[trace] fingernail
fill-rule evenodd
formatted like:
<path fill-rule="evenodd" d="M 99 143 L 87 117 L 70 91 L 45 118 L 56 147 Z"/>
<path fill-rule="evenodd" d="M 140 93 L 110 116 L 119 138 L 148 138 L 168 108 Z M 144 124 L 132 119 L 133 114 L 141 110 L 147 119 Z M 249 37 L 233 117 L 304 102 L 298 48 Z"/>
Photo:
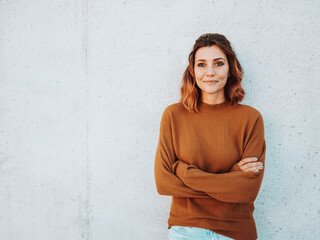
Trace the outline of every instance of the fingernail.
<path fill-rule="evenodd" d="M 258 168 L 256 171 L 255 169 L 255 172 L 259 172 Z"/>
<path fill-rule="evenodd" d="M 255 157 L 256 160 L 259 160 L 257 159 L 259 158 Z"/>

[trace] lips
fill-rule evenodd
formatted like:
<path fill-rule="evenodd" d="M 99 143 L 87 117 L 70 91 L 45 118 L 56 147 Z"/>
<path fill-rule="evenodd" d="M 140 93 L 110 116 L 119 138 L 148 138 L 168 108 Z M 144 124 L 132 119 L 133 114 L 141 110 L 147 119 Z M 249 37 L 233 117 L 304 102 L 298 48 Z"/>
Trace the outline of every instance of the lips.
<path fill-rule="evenodd" d="M 213 81 L 215 80 L 211 81 L 203 81 L 206 83 L 215 83 L 219 81 Z"/>

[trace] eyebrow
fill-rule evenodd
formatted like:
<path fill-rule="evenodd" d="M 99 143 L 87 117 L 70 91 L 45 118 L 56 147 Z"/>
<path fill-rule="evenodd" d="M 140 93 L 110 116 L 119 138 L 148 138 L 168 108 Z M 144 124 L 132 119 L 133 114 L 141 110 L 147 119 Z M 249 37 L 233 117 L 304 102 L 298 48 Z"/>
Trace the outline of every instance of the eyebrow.
<path fill-rule="evenodd" d="M 225 59 L 221 57 L 219 58 L 213 59 L 213 61 L 215 61 L 221 59 L 225 60 Z M 204 59 L 199 59 L 196 61 L 207 61 Z"/>

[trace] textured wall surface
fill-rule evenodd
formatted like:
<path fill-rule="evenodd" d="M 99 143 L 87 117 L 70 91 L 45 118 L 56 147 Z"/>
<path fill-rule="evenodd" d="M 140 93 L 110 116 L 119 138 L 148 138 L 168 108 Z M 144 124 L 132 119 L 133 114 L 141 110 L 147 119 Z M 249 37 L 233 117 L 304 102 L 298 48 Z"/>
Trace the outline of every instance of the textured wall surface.
<path fill-rule="evenodd" d="M 245 71 L 243 85 L 247 94 L 243 103 L 257 108 L 264 116 L 267 146 L 264 181 L 255 204 L 255 217 L 259 236 L 261 240 L 280 239 L 317 239 L 320 234 L 320 168 L 319 53 L 319 1 L 281 1 L 277 0 L 261 1 L 159 1 L 98 1 L 0 0 L 0 59 L 1 99 L 0 138 L 0 239 L 13 240 L 72 239 L 103 240 L 158 240 L 167 239 L 167 222 L 171 197 L 157 195 L 154 179 L 153 165 L 158 138 L 161 114 L 166 106 L 179 100 L 179 89 L 183 72 L 187 65 L 187 58 L 196 38 L 201 34 L 209 32 L 221 33 L 229 38 Z"/>

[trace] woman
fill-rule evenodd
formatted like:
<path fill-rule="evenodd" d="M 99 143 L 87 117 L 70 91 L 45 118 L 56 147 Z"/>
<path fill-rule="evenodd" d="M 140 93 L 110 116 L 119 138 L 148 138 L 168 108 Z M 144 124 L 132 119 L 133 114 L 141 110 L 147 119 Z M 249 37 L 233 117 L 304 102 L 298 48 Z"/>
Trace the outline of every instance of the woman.
<path fill-rule="evenodd" d="M 159 194 L 172 196 L 171 210 L 168 222 L 169 239 L 229 239 L 250 240 L 257 239 L 256 225 L 253 216 L 254 202 L 258 194 L 263 178 L 266 149 L 263 118 L 259 111 L 250 106 L 238 103 L 244 99 L 245 93 L 241 85 L 243 70 L 228 40 L 222 34 L 204 34 L 197 39 L 189 56 L 189 64 L 183 76 L 180 101 L 166 107 L 161 118 L 159 141 L 156 153 L 154 169 L 156 186 Z"/>

